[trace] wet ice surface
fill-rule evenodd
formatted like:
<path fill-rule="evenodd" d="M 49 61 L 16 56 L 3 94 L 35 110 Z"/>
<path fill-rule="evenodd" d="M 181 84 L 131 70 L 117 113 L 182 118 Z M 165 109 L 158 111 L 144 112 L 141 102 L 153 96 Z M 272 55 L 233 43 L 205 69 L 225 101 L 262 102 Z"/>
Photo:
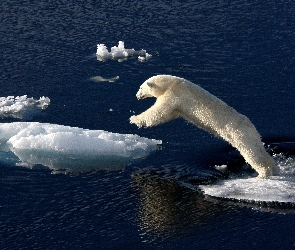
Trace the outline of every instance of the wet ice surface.
<path fill-rule="evenodd" d="M 284 155 L 284 153 L 280 153 L 278 154 L 274 154 L 273 157 L 279 169 L 279 174 L 276 176 L 271 176 L 266 179 L 260 179 L 246 174 L 244 175 L 230 175 L 228 179 L 218 181 L 209 185 L 201 185 L 199 186 L 204 193 L 209 196 L 246 202 L 268 202 L 291 203 L 295 204 L 295 164 L 294 155 Z"/>
<path fill-rule="evenodd" d="M 18 158 L 17 165 L 31 167 L 35 165 L 42 165 L 52 170 L 71 172 L 81 172 L 93 170 L 113 170 L 122 169 L 130 160 L 142 158 L 146 157 L 149 153 L 157 148 L 162 142 L 158 140 L 144 138 L 133 134 L 123 134 L 113 133 L 101 130 L 92 130 L 53 124 L 47 124 L 35 122 L 15 122 L 13 123 L 4 123 L 0 124 L 0 146 L 2 151 L 14 153 Z M 2 156 L 2 160 L 6 158 Z"/>
<path fill-rule="evenodd" d="M 295 203 L 295 182 L 294 178 L 292 179 L 275 177 L 271 177 L 267 179 L 250 178 L 244 179 L 221 180 L 211 185 L 201 185 L 200 187 L 205 194 L 215 197 L 239 200 L 252 202 L 253 201 L 278 202 L 286 202 Z"/>

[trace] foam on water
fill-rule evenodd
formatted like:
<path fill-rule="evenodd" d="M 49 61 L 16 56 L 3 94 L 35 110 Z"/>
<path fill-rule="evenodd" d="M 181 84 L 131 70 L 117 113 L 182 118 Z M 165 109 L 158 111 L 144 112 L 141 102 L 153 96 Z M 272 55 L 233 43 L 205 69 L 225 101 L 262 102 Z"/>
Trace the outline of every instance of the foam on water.
<path fill-rule="evenodd" d="M 20 159 L 17 165 L 32 166 L 39 164 L 55 170 L 62 169 L 66 169 L 70 171 L 80 171 L 94 169 L 116 169 L 121 168 L 132 159 L 141 158 L 146 156 L 153 150 L 157 149 L 157 145 L 163 143 L 159 140 L 149 139 L 132 134 L 123 134 L 113 133 L 101 130 L 90 130 L 74 127 L 52 124 L 47 124 L 35 122 L 17 122 L 13 123 L 4 123 L 0 124 L 0 147 L 1 151 L 12 152 Z"/>
<path fill-rule="evenodd" d="M 22 119 L 22 118 L 32 116 L 38 111 L 46 109 L 49 105 L 51 100 L 47 97 L 40 97 L 38 100 L 33 98 L 28 98 L 26 94 L 22 96 L 18 96 L 16 97 L 12 96 L 4 97 L 0 97 L 0 118 L 10 117 Z"/>
<path fill-rule="evenodd" d="M 294 156 L 285 156 L 281 154 L 277 154 L 273 156 L 276 161 L 276 163 L 280 170 L 280 174 L 277 176 L 273 176 L 266 179 L 261 179 L 253 177 L 243 178 L 232 177 L 226 180 L 220 180 L 212 184 L 208 185 L 200 185 L 201 190 L 207 195 L 214 197 L 238 200 L 245 201 L 266 202 L 270 202 L 295 203 L 295 161 Z"/>
<path fill-rule="evenodd" d="M 104 44 L 98 44 L 97 47 L 97 53 L 96 51 L 97 60 L 101 61 L 105 61 L 109 59 L 116 60 L 120 62 L 125 61 L 128 57 L 132 57 L 137 56 L 138 60 L 142 62 L 151 58 L 151 55 L 146 52 L 147 51 L 142 49 L 137 51 L 132 48 L 133 49 L 127 49 L 124 47 L 124 43 L 123 41 L 119 41 L 118 46 L 113 46 L 109 52 L 107 48 Z"/>

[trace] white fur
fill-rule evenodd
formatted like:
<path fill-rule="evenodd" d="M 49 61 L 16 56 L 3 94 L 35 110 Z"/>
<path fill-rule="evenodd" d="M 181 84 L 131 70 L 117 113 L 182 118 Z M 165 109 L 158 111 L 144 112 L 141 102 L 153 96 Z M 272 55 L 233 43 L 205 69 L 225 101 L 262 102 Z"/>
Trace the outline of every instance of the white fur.
<path fill-rule="evenodd" d="M 254 126 L 247 117 L 241 114 L 216 97 L 200 87 L 182 78 L 168 75 L 159 75 L 150 78 L 143 83 L 136 95 L 138 99 L 143 99 L 149 97 L 156 97 L 157 99 L 154 105 L 144 112 L 136 116 L 130 117 L 130 123 L 134 123 L 139 127 L 147 127 L 154 126 L 165 123 L 178 117 L 182 117 L 186 120 L 207 131 L 221 137 L 228 142 L 234 147 L 238 149 L 247 162 L 259 173 L 258 177 L 263 178 L 275 174 L 276 170 L 275 164 L 273 160 L 267 153 L 264 148 L 259 134 Z"/>

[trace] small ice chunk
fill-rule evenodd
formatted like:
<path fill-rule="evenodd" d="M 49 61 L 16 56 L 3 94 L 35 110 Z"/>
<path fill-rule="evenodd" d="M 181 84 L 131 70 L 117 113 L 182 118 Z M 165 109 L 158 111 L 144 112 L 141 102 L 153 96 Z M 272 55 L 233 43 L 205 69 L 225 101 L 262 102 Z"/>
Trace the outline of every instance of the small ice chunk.
<path fill-rule="evenodd" d="M 146 53 L 145 56 L 138 56 L 138 60 L 142 62 L 143 62 L 151 58 L 153 56 L 150 54 Z"/>
<path fill-rule="evenodd" d="M 215 165 L 214 167 L 215 169 L 220 171 L 223 172 L 227 172 L 227 165 Z"/>
<path fill-rule="evenodd" d="M 30 118 L 35 115 L 38 111 L 46 109 L 49 105 L 51 100 L 47 97 L 40 97 L 38 100 L 33 98 L 28 98 L 26 94 L 22 96 L 16 96 L 0 97 L 0 118 L 12 117 L 21 119 L 26 118 Z"/>
<path fill-rule="evenodd" d="M 113 59 L 122 58 L 128 57 L 129 55 L 127 51 L 124 47 L 124 42 L 120 41 L 119 42 L 118 47 L 116 46 L 111 47 L 111 52 L 110 52 Z"/>
<path fill-rule="evenodd" d="M 96 54 L 103 58 L 108 59 L 110 57 L 110 53 L 108 51 L 107 47 L 103 44 L 98 44 L 97 46 L 97 50 Z"/>
<path fill-rule="evenodd" d="M 146 53 L 145 57 L 146 55 L 146 60 L 150 59 L 152 56 L 151 54 L 147 53 Z"/>
<path fill-rule="evenodd" d="M 119 76 L 114 77 L 110 78 L 106 78 L 99 76 L 94 76 L 90 78 L 91 81 L 98 82 L 114 82 L 119 79 Z"/>
<path fill-rule="evenodd" d="M 137 51 L 134 49 L 126 49 L 123 41 L 119 41 L 118 46 L 113 46 L 109 52 L 107 48 L 104 44 L 98 44 L 97 46 L 97 50 L 96 54 L 97 56 L 97 60 L 101 61 L 105 61 L 109 59 L 116 60 L 120 62 L 124 61 L 125 60 L 129 57 L 137 56 L 141 58 L 144 58 L 144 60 L 147 60 L 152 56 L 146 52 L 147 51 L 142 49 Z"/>

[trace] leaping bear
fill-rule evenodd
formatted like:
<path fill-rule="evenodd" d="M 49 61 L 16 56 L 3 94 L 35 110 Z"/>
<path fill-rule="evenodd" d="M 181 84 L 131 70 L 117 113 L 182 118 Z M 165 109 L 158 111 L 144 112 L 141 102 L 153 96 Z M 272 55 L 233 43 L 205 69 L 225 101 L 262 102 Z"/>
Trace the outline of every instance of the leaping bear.
<path fill-rule="evenodd" d="M 221 137 L 228 142 L 239 151 L 249 165 L 258 172 L 258 178 L 264 178 L 276 174 L 276 167 L 274 161 L 266 151 L 261 141 L 261 137 L 252 123 L 247 117 L 239 113 L 234 109 L 215 96 L 198 86 L 185 79 L 169 75 L 157 75 L 146 80 L 140 87 L 136 95 L 137 99 L 143 99 L 149 97 L 156 97 L 157 99 L 154 105 L 139 115 L 130 117 L 130 123 L 136 124 L 139 127 L 149 127 L 168 122 L 176 118 L 181 117 L 194 124 L 198 127 L 215 135 Z"/>

